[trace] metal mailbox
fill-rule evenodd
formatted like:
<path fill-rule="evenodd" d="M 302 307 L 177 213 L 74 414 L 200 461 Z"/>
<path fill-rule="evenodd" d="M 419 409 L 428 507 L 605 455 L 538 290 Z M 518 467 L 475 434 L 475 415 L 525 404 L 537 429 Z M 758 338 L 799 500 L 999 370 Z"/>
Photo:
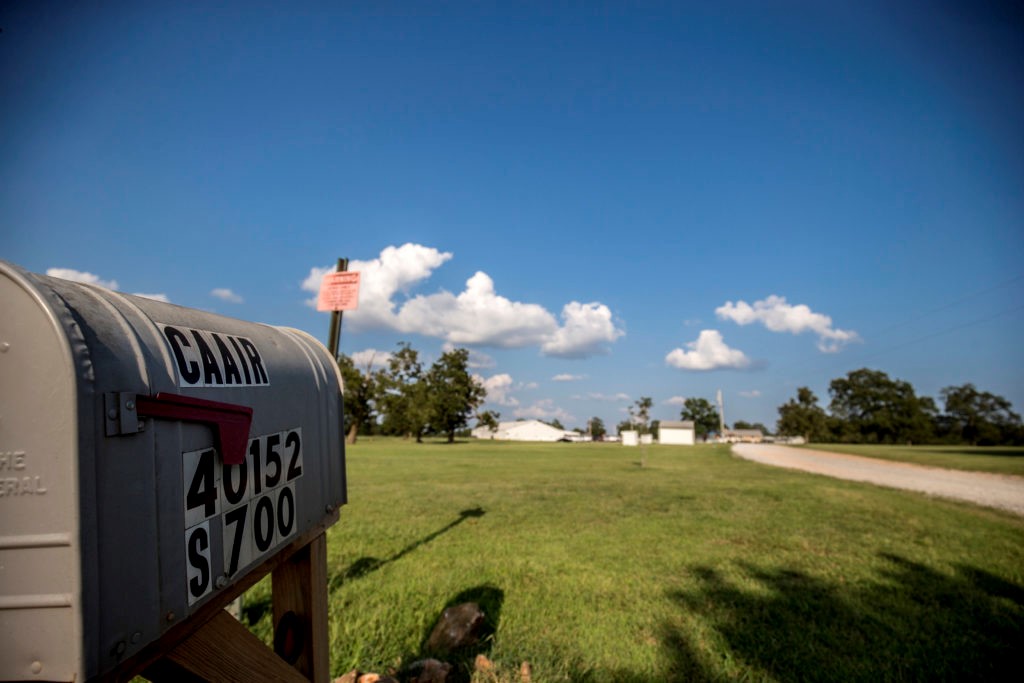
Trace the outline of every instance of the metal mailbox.
<path fill-rule="evenodd" d="M 346 499 L 340 372 L 329 352 L 315 338 L 298 330 L 253 323 L 32 273 L 0 260 L 0 680 L 82 681 L 100 677 L 163 635 L 308 530 L 323 524 Z"/>

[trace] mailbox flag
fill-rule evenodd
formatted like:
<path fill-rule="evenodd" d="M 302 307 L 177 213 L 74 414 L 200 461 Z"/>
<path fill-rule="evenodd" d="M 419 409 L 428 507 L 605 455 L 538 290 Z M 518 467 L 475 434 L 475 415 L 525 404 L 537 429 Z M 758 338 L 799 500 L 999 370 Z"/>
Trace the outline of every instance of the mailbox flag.
<path fill-rule="evenodd" d="M 346 271 L 326 274 L 323 278 L 319 293 L 317 311 L 336 311 L 355 310 L 358 306 L 358 299 L 360 276 L 359 271 L 351 272 Z"/>

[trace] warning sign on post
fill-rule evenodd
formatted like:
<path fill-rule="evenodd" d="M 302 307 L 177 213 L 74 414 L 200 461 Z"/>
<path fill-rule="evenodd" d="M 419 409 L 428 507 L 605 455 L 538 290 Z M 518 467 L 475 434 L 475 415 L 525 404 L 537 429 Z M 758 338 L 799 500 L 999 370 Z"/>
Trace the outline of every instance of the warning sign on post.
<path fill-rule="evenodd" d="M 336 311 L 355 310 L 358 306 L 358 300 L 360 272 L 335 272 L 324 275 L 319 293 L 317 311 Z"/>

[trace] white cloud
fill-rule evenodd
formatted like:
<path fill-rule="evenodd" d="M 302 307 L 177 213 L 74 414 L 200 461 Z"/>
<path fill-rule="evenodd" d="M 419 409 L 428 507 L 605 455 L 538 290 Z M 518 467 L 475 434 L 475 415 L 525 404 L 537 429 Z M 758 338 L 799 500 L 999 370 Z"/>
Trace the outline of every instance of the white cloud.
<path fill-rule="evenodd" d="M 563 306 L 562 317 L 564 325 L 556 330 L 552 337 L 543 343 L 542 350 L 546 355 L 569 358 L 580 358 L 592 355 L 609 353 L 608 345 L 626 333 L 614 326 L 610 309 L 605 305 L 595 302 L 584 304 L 573 301 Z"/>
<path fill-rule="evenodd" d="M 609 307 L 596 302 L 585 304 L 573 301 L 562 307 L 562 325 L 553 314 L 539 304 L 516 302 L 498 294 L 491 277 L 480 270 L 467 280 L 465 290 L 458 294 L 442 290 L 432 294 L 409 296 L 409 289 L 430 277 L 433 271 L 452 258 L 453 254 L 411 243 L 398 247 L 386 247 L 377 260 L 350 262 L 350 270 L 361 272 L 359 308 L 346 315 L 346 322 L 358 329 L 378 327 L 439 338 L 453 345 L 511 348 L 538 346 L 544 355 L 577 358 L 608 352 L 607 346 L 625 333 L 614 325 Z M 302 284 L 304 290 L 317 294 L 323 276 L 332 268 L 311 268 L 310 274 Z M 407 294 L 403 302 L 395 299 L 400 293 Z M 316 301 L 314 297 L 306 303 L 315 307 Z"/>
<path fill-rule="evenodd" d="M 587 375 L 575 375 L 567 373 L 562 373 L 556 375 L 552 377 L 552 381 L 559 382 L 566 382 L 579 381 L 585 379 Z"/>
<path fill-rule="evenodd" d="M 226 288 L 215 288 L 209 293 L 213 296 L 226 302 L 240 304 L 244 302 L 243 298 L 239 295 L 235 293 L 230 289 Z"/>
<path fill-rule="evenodd" d="M 75 282 L 95 285 L 113 290 L 118 290 L 118 283 L 114 280 L 104 280 L 92 273 L 65 268 L 47 268 L 46 275 Z"/>
<path fill-rule="evenodd" d="M 552 399 L 543 399 L 536 402 L 530 406 L 517 408 L 513 413 L 516 418 L 536 419 L 549 421 L 553 419 L 556 419 L 565 424 L 575 421 L 575 416 L 556 406 Z"/>
<path fill-rule="evenodd" d="M 758 390 L 751 390 L 749 391 L 740 391 L 739 394 L 741 397 L 748 398 L 756 398 L 761 396 L 761 392 Z"/>
<path fill-rule="evenodd" d="M 668 405 L 683 406 L 685 405 L 686 398 L 681 396 L 674 396 L 663 402 Z"/>
<path fill-rule="evenodd" d="M 583 395 L 573 395 L 571 398 L 579 400 L 593 400 L 614 402 L 617 401 L 630 401 L 630 395 L 623 393 L 619 393 L 611 395 L 595 392 L 594 392 Z"/>
<path fill-rule="evenodd" d="M 361 371 L 366 371 L 368 367 L 371 372 L 377 369 L 385 368 L 392 357 L 391 353 L 371 348 L 351 353 L 351 358 L 355 367 Z"/>
<path fill-rule="evenodd" d="M 514 387 L 514 382 L 512 377 L 506 373 L 502 373 L 486 379 L 479 375 L 474 375 L 474 377 L 487 391 L 487 402 L 494 403 L 504 406 L 519 406 L 519 401 L 508 394 Z"/>
<path fill-rule="evenodd" d="M 719 319 L 728 320 L 744 325 L 760 322 L 770 331 L 797 334 L 812 332 L 818 335 L 818 348 L 823 352 L 833 353 L 839 351 L 845 344 L 861 340 L 856 332 L 834 328 L 831 317 L 824 314 L 814 312 L 805 304 L 794 305 L 788 304 L 784 296 L 770 295 L 766 299 L 749 304 L 742 300 L 735 303 L 729 301 L 715 310 Z"/>
<path fill-rule="evenodd" d="M 474 349 L 467 349 L 469 353 L 467 365 L 470 369 L 486 369 L 496 367 L 497 363 L 493 357 Z M 450 342 L 445 342 L 442 346 L 442 351 L 446 353 L 454 350 L 459 347 Z"/>
<path fill-rule="evenodd" d="M 724 342 L 722 336 L 717 330 L 701 330 L 697 340 L 686 344 L 688 351 L 678 348 L 668 353 L 665 359 L 666 363 L 679 369 L 703 371 L 725 368 L 743 368 L 749 366 L 751 361 L 743 352 L 729 347 Z"/>
<path fill-rule="evenodd" d="M 166 294 L 162 293 L 133 293 L 133 296 L 137 296 L 165 303 L 170 303 L 170 299 Z"/>

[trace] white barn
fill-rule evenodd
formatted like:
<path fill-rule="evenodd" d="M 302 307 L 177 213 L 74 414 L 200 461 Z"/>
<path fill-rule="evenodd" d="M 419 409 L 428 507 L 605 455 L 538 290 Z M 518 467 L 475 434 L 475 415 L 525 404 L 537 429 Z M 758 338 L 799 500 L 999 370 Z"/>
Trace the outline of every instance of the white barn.
<path fill-rule="evenodd" d="M 695 445 L 695 427 L 693 421 L 662 421 L 659 425 L 658 435 L 660 444 L 681 445 Z"/>
<path fill-rule="evenodd" d="M 522 441 L 555 442 L 563 439 L 578 440 L 581 436 L 578 432 L 569 430 L 561 430 L 537 420 L 521 420 L 523 421 L 501 422 L 495 431 L 483 426 L 475 428 L 471 433 L 473 437 L 483 439 Z"/>

